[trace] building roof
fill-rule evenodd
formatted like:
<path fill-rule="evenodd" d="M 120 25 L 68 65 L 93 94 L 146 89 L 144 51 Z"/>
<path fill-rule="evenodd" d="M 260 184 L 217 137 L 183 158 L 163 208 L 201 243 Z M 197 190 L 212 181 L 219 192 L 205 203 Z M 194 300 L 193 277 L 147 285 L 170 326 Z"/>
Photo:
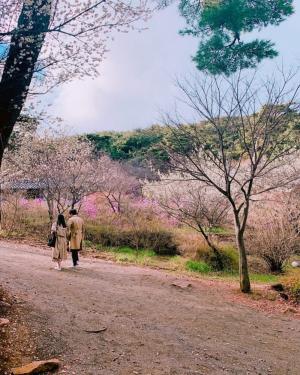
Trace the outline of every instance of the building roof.
<path fill-rule="evenodd" d="M 5 187 L 10 189 L 17 190 L 38 190 L 43 189 L 47 186 L 46 185 L 44 182 L 40 181 L 22 180 L 19 180 L 17 181 L 13 181 L 7 184 Z"/>

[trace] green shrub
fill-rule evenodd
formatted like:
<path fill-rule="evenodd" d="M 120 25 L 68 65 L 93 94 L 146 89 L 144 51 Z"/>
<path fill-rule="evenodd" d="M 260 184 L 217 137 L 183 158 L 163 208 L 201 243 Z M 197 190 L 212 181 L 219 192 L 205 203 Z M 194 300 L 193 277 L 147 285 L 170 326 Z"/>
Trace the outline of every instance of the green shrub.
<path fill-rule="evenodd" d="M 208 273 L 212 271 L 212 268 L 207 264 L 203 262 L 199 261 L 188 260 L 186 263 L 186 269 L 190 271 L 201 273 Z"/>
<path fill-rule="evenodd" d="M 141 231 L 140 233 L 143 245 L 142 248 L 149 248 L 154 250 L 157 255 L 174 255 L 178 254 L 178 249 L 176 244 L 172 233 L 168 231 L 160 229 L 161 230 L 153 230 Z"/>
<path fill-rule="evenodd" d="M 128 238 L 126 238 L 124 233 L 116 230 L 113 226 L 107 227 L 109 226 L 99 226 L 92 224 L 87 224 L 86 227 L 85 239 L 95 244 L 100 244 L 107 247 L 129 246 L 130 242 Z"/>
<path fill-rule="evenodd" d="M 152 249 L 158 255 L 175 255 L 178 253 L 178 249 L 171 232 L 161 229 L 140 229 L 136 230 L 126 229 L 122 229 L 110 226 L 100 226 L 87 224 L 85 237 L 87 241 L 107 247 L 128 247 L 138 249 Z"/>
<path fill-rule="evenodd" d="M 233 271 L 238 271 L 239 269 L 239 256 L 238 252 L 233 246 L 229 245 L 222 245 L 220 251 L 221 249 L 221 254 L 223 258 L 223 262 L 226 270 Z"/>
<path fill-rule="evenodd" d="M 280 281 L 284 287 L 284 290 L 288 295 L 291 300 L 297 303 L 300 303 L 300 270 L 296 270 L 292 271 L 287 275 L 280 278 Z"/>
<path fill-rule="evenodd" d="M 89 248 L 93 246 L 93 243 L 92 242 L 88 240 L 84 240 L 84 248 Z"/>
<path fill-rule="evenodd" d="M 238 253 L 235 248 L 229 245 L 219 245 L 218 248 L 220 260 L 223 265 L 223 271 L 234 271 L 238 270 L 239 264 L 239 258 Z M 218 258 L 216 253 L 207 245 L 202 245 L 197 251 L 197 259 L 204 262 L 209 265 L 212 269 L 216 271 L 220 271 Z"/>

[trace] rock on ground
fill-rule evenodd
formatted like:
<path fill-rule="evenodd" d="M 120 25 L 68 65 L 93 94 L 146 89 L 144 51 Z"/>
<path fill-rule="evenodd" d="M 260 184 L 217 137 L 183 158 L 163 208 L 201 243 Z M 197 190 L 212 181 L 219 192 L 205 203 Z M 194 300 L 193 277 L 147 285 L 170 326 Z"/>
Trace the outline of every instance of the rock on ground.
<path fill-rule="evenodd" d="M 36 361 L 21 367 L 11 369 L 13 375 L 23 375 L 40 374 L 44 372 L 52 371 L 57 369 L 58 368 L 60 364 L 59 360 L 55 359 L 50 359 L 52 360 L 40 361 Z"/>
<path fill-rule="evenodd" d="M 299 267 L 300 267 L 300 261 L 294 261 L 291 263 L 292 267 L 296 268 Z"/>
<path fill-rule="evenodd" d="M 2 318 L 0 318 L 0 327 L 8 325 L 10 323 L 8 319 Z"/>

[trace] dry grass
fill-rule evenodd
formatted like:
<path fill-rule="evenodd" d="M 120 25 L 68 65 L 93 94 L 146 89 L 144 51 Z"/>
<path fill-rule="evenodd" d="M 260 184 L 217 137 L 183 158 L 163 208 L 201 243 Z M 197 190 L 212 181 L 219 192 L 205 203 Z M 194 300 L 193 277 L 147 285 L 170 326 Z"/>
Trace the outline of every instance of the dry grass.
<path fill-rule="evenodd" d="M 207 246 L 204 240 L 199 233 L 197 233 L 193 230 L 189 228 L 176 228 L 172 231 L 174 232 L 175 240 L 178 245 L 180 253 L 185 257 L 189 258 L 193 258 L 196 256 L 198 249 L 202 247 Z"/>

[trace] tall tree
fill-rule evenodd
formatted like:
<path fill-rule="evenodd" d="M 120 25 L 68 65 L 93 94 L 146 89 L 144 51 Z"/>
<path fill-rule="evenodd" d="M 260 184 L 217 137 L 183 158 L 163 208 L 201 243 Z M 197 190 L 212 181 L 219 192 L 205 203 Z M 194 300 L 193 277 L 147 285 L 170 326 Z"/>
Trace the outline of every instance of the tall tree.
<path fill-rule="evenodd" d="M 226 198 L 230 206 L 235 225 L 236 243 L 240 256 L 240 287 L 243 292 L 250 292 L 250 284 L 247 261 L 247 252 L 244 237 L 252 201 L 258 199 L 266 192 L 276 189 L 283 188 L 300 180 L 300 165 L 294 161 L 298 156 L 300 144 L 298 131 L 299 115 L 299 103 L 297 99 L 298 88 L 293 89 L 291 85 L 292 75 L 282 77 L 282 82 L 276 84 L 272 79 L 260 85 L 253 77 L 249 82 L 240 75 L 229 80 L 200 75 L 195 81 L 179 84 L 187 104 L 194 112 L 198 122 L 192 125 L 182 125 L 182 118 L 167 116 L 166 121 L 172 132 L 171 138 L 165 147 L 169 154 L 170 168 L 182 180 L 195 181 L 215 190 Z"/>
<path fill-rule="evenodd" d="M 75 77 L 92 76 L 97 75 L 97 68 L 107 51 L 107 43 L 113 32 L 120 31 L 128 31 L 134 23 L 142 18 L 146 19 L 150 13 L 147 7 L 146 0 L 140 0 L 124 2 L 120 0 L 82 0 L 74 2 L 74 0 L 0 0 L 0 144 L 0 162 L 2 159 L 4 150 L 23 107 L 26 99 L 30 93 L 35 94 L 47 92 L 52 87 Z"/>
<path fill-rule="evenodd" d="M 196 65 L 199 70 L 217 74 L 224 73 L 228 75 L 237 71 L 240 69 L 256 67 L 259 62 L 266 58 L 275 58 L 278 54 L 271 40 L 256 39 L 249 41 L 243 40 L 245 34 L 256 30 L 260 30 L 269 25 L 278 25 L 293 13 L 293 0 L 205 0 L 201 1 L 187 0 L 181 0 L 179 8 L 182 16 L 186 19 L 187 25 L 186 29 L 180 32 L 184 35 L 189 35 L 200 37 L 200 42 L 198 50 L 193 59 Z"/>

